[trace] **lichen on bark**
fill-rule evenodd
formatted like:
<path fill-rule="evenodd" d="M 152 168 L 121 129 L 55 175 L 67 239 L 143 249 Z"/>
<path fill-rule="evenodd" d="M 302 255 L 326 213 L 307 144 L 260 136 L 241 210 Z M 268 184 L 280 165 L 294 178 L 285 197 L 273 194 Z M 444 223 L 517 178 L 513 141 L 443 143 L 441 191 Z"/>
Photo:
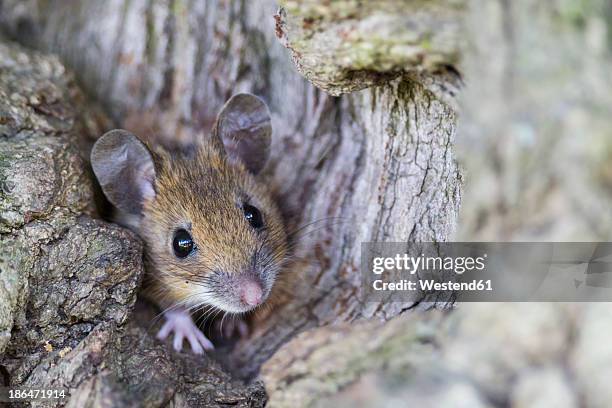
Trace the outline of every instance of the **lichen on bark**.
<path fill-rule="evenodd" d="M 303 1 L 288 0 L 279 2 L 281 7 L 276 15 L 276 34 L 282 44 L 292 52 L 293 60 L 301 74 L 318 87 L 333 95 L 338 95 L 385 83 L 398 76 L 409 73 L 436 72 L 450 66 L 458 67 L 460 60 L 460 49 L 463 44 L 461 33 L 461 18 L 467 7 L 467 2 L 460 0 L 420 1 L 335 1 L 324 5 L 317 1 Z"/>

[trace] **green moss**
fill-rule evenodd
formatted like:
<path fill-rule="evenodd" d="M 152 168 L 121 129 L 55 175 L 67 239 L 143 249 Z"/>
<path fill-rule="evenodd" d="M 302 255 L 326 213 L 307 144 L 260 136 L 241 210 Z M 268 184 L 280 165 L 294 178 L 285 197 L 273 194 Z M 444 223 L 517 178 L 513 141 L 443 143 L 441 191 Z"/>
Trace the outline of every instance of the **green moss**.
<path fill-rule="evenodd" d="M 424 37 L 421 41 L 420 46 L 423 50 L 428 51 L 432 50 L 432 47 L 431 34 L 428 34 L 424 36 Z"/>
<path fill-rule="evenodd" d="M 146 38 L 145 49 L 147 61 L 151 64 L 155 63 L 154 62 L 157 49 L 157 39 L 155 25 L 151 7 L 147 8 L 146 21 Z"/>
<path fill-rule="evenodd" d="M 580 29 L 584 28 L 589 17 L 595 15 L 599 15 L 602 11 L 602 4 L 600 0 L 565 0 L 560 2 L 558 9 L 559 14 L 562 21 L 568 23 L 573 26 Z"/>
<path fill-rule="evenodd" d="M 170 11 L 175 17 L 179 17 L 184 16 L 187 12 L 187 6 L 180 0 L 172 0 L 171 5 Z"/>

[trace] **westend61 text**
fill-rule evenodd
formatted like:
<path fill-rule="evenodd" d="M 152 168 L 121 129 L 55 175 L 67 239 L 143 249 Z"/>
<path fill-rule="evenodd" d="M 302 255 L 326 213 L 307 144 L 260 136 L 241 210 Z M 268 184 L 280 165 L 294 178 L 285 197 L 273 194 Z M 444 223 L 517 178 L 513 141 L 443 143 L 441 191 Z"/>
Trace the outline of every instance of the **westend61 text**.
<path fill-rule="evenodd" d="M 402 280 L 394 282 L 385 282 L 381 280 L 375 280 L 373 283 L 374 290 L 379 291 L 414 291 L 416 290 L 425 291 L 492 291 L 493 289 L 491 280 L 474 280 L 467 282 L 455 282 L 451 281 L 441 282 L 429 279 L 421 279 L 417 281 Z"/>

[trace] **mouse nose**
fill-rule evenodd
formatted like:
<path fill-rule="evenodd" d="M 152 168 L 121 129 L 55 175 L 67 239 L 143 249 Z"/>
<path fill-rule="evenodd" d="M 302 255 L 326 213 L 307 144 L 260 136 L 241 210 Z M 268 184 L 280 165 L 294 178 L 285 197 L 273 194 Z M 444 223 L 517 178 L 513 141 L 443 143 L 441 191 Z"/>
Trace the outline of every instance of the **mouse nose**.
<path fill-rule="evenodd" d="M 256 306 L 260 304 L 262 300 L 263 292 L 261 287 L 258 283 L 249 280 L 243 283 L 241 289 L 240 296 L 242 301 L 246 304 L 250 306 Z"/>

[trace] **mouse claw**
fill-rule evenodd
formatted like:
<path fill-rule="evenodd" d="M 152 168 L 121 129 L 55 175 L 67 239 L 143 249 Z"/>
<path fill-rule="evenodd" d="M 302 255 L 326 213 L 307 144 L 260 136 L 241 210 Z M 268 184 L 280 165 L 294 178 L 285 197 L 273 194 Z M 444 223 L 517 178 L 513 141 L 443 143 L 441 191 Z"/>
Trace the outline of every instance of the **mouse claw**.
<path fill-rule="evenodd" d="M 165 340 L 170 333 L 174 332 L 173 347 L 177 352 L 181 351 L 185 339 L 188 341 L 194 354 L 203 354 L 205 350 L 213 350 L 214 346 L 199 329 L 194 323 L 189 313 L 183 309 L 178 309 L 165 312 L 166 321 L 158 333 L 156 337 L 161 340 Z"/>

